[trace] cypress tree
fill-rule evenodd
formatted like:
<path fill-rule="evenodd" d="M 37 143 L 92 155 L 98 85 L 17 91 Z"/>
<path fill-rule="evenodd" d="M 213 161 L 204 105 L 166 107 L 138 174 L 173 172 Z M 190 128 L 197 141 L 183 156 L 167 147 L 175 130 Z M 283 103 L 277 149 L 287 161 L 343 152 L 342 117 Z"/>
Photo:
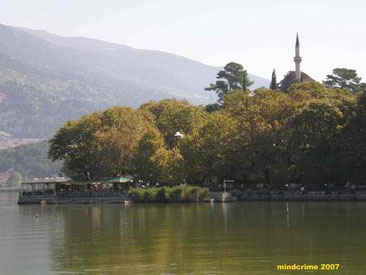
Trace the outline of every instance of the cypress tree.
<path fill-rule="evenodd" d="M 275 68 L 272 73 L 272 78 L 270 86 L 270 89 L 274 90 L 278 88 L 277 82 Z"/>

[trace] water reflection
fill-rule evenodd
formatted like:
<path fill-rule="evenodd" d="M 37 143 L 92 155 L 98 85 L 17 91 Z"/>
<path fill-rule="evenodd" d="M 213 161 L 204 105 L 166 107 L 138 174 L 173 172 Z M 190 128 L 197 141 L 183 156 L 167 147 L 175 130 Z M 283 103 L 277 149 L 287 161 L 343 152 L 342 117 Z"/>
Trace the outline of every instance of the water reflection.
<path fill-rule="evenodd" d="M 1 274 L 95 274 L 278 274 L 276 264 L 305 263 L 309 264 L 338 263 L 342 264 L 342 270 L 331 274 L 362 274 L 366 268 L 364 258 L 366 243 L 364 236 L 366 203 L 344 203 L 320 202 L 314 203 L 288 202 L 261 202 L 214 204 L 126 205 L 27 206 L 18 206 L 0 199 L 0 240 L 2 244 L 0 251 Z M 37 222 L 34 216 L 38 213 L 40 217 Z"/>

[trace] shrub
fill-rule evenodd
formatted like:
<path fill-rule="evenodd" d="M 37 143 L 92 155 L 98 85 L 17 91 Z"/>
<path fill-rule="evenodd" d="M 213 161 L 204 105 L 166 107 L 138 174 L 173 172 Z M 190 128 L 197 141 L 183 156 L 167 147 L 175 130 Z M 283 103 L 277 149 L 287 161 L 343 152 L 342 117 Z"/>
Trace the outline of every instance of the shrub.
<path fill-rule="evenodd" d="M 182 201 L 183 201 L 187 202 L 191 200 L 191 191 L 190 193 L 191 188 L 187 186 L 182 186 L 182 194 L 181 192 Z"/>
<path fill-rule="evenodd" d="M 172 188 L 170 195 L 170 201 L 173 202 L 181 202 L 182 200 L 182 187 L 180 186 L 176 186 Z"/>
<path fill-rule="evenodd" d="M 145 189 L 141 188 L 135 188 L 129 191 L 129 195 L 134 202 L 140 203 L 144 202 L 145 203 L 158 202 L 156 203 L 173 202 L 187 202 L 202 201 L 208 198 L 209 194 L 208 188 L 201 188 L 197 186 L 181 186 L 168 187 L 152 188 Z"/>
<path fill-rule="evenodd" d="M 143 202 L 144 196 L 144 189 L 140 188 L 134 188 L 129 191 L 129 195 L 134 202 Z"/>
<path fill-rule="evenodd" d="M 209 188 L 200 188 L 199 191 L 198 195 L 199 199 L 199 201 L 204 201 L 204 200 L 209 198 Z"/>
<path fill-rule="evenodd" d="M 158 188 L 149 188 L 144 190 L 143 199 L 144 197 L 144 202 L 148 203 L 152 202 L 156 202 L 157 192 L 158 194 Z"/>
<path fill-rule="evenodd" d="M 190 187 L 190 192 L 189 190 L 190 196 L 190 200 L 193 201 L 198 201 L 199 199 L 199 193 L 201 188 L 197 186 L 193 186 L 195 187 Z"/>
<path fill-rule="evenodd" d="M 162 188 L 158 188 L 156 195 L 156 199 L 155 197 L 156 202 L 157 202 L 161 203 L 166 202 L 168 201 L 167 194 L 169 192 L 167 192 L 169 188 L 167 187 L 160 187 Z"/>

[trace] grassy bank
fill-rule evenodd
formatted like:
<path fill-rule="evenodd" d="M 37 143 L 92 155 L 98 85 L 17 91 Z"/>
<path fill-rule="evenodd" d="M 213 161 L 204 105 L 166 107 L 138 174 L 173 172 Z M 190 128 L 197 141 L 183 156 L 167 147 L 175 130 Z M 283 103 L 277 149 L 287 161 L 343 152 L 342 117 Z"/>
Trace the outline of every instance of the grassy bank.
<path fill-rule="evenodd" d="M 138 188 L 132 189 L 129 193 L 129 195 L 134 202 L 143 203 L 164 203 L 187 202 L 196 202 L 203 201 L 209 198 L 209 192 L 208 188 L 203 188 L 195 186 L 173 186 L 175 187 L 170 187 L 150 188 L 146 189 L 142 188 Z"/>

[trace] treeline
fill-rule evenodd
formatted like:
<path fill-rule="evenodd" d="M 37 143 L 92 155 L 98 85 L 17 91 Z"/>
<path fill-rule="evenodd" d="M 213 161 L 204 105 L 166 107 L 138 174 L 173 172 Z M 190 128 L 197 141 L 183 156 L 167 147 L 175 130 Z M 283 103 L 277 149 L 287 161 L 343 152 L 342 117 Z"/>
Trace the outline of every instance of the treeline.
<path fill-rule="evenodd" d="M 185 101 L 167 100 L 146 103 L 137 109 L 125 107 L 115 107 L 102 112 L 95 112 L 78 120 L 69 122 L 61 128 L 51 140 L 49 155 L 52 160 L 64 160 L 64 172 L 75 180 L 91 180 L 126 174 L 134 174 L 143 181 L 165 183 L 173 185 L 181 183 L 200 184 L 215 179 L 232 179 L 244 183 L 266 183 L 272 185 L 290 183 L 316 184 L 327 183 L 363 182 L 366 175 L 366 94 L 345 88 L 331 88 L 315 82 L 295 84 L 285 93 L 278 89 L 258 89 L 252 92 L 242 88 L 251 85 L 243 72 L 240 79 L 245 82 L 231 83 L 230 89 L 220 95 L 220 102 L 214 107 L 193 106 Z"/>
<path fill-rule="evenodd" d="M 59 175 L 62 164 L 61 162 L 52 163 L 48 158 L 48 151 L 49 145 L 47 141 L 43 141 L 38 143 L 18 146 L 12 149 L 0 150 L 0 172 L 6 172 L 10 173 L 9 184 L 11 185 L 19 183 L 22 179 L 24 180 L 36 177 L 47 177 L 53 175 Z"/>

